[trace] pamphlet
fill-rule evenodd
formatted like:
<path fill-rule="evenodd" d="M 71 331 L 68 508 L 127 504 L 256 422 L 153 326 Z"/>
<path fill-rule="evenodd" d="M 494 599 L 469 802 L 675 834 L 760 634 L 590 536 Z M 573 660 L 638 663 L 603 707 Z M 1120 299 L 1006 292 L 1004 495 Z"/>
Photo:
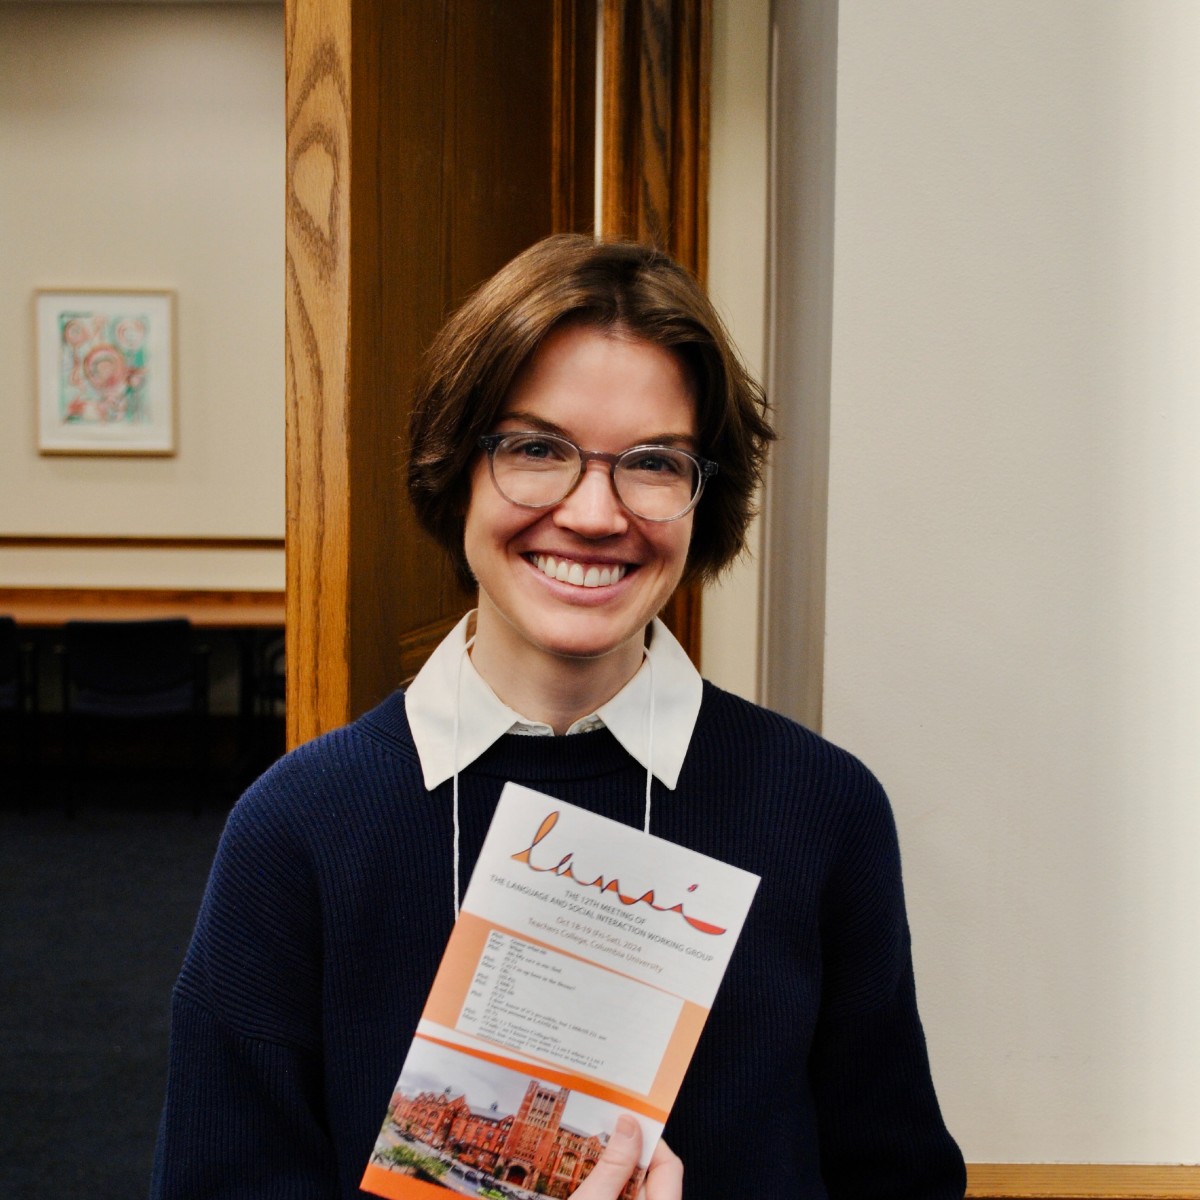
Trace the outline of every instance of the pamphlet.
<path fill-rule="evenodd" d="M 434 1200 L 446 1191 L 498 1200 L 569 1196 L 590 1172 L 621 1112 L 636 1116 L 643 1130 L 643 1161 L 625 1193 L 634 1196 L 681 1084 L 759 882 L 753 874 L 514 783 L 506 784 L 360 1186 L 388 1200 Z"/>

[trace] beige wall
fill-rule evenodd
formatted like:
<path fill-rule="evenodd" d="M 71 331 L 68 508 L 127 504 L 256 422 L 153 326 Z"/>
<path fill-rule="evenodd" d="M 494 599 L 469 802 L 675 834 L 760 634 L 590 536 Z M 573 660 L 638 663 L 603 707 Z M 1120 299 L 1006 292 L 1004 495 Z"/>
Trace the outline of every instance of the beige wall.
<path fill-rule="evenodd" d="M 836 211 L 833 240 L 828 553 L 824 687 L 825 733 L 863 756 L 889 788 L 899 820 L 924 1016 L 944 1109 L 970 1160 L 1188 1162 L 1200 1160 L 1200 753 L 1200 140 L 1200 7 L 1186 0 L 842 0 L 836 30 Z"/>
<path fill-rule="evenodd" d="M 0 246 L 4 263 L 0 302 L 0 355 L 7 364 L 0 400 L 6 434 L 0 438 L 0 533 L 282 537 L 284 524 L 283 267 L 284 98 L 282 9 L 278 6 L 2 4 L 0 8 Z M 169 288 L 177 292 L 178 454 L 168 459 L 45 457 L 35 451 L 31 295 L 38 288 Z M 0 584 L 111 584 L 219 587 L 282 587 L 282 553 L 104 552 L 0 549 Z"/>
<path fill-rule="evenodd" d="M 750 370 L 761 380 L 765 368 L 767 172 L 767 129 L 770 33 L 769 0 L 715 0 L 712 86 L 710 216 L 708 285 L 710 292 Z M 759 610 L 761 586 L 761 531 L 756 524 L 750 536 L 751 551 L 705 594 L 702 612 L 702 665 L 704 674 L 716 684 L 751 699 L 759 699 Z"/>

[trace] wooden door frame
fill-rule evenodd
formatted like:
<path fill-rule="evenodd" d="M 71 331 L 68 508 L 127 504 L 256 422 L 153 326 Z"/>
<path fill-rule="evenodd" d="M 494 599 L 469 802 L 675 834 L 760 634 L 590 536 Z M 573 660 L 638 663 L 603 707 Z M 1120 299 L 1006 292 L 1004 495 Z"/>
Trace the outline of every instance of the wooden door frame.
<path fill-rule="evenodd" d="M 402 500 L 395 446 L 404 421 L 402 396 L 388 413 L 363 399 L 392 389 L 396 376 L 371 342 L 382 326 L 379 239 L 396 234 L 380 164 L 389 116 L 381 82 L 393 66 L 382 46 L 389 21 L 415 20 L 408 5 L 400 14 L 383 0 L 286 0 L 285 11 L 287 90 L 285 340 L 287 405 L 287 738 L 290 747 L 349 721 L 413 670 L 449 622 L 461 595 L 445 582 L 438 611 L 416 621 L 392 620 L 393 590 L 423 574 L 450 579 L 441 551 L 405 527 L 403 561 L 375 551 Z M 711 16 L 708 0 L 554 0 L 554 105 L 568 115 L 554 126 L 555 229 L 578 227 L 591 177 L 591 147 L 577 144 L 575 117 L 594 95 L 596 8 L 603 31 L 603 210 L 596 224 L 603 234 L 624 234 L 659 244 L 703 278 L 706 263 L 708 106 Z M 667 618 L 693 659 L 699 656 L 699 591 L 683 588 L 668 605 Z M 443 21 L 442 39 L 454 38 L 455 6 L 429 4 L 426 21 Z M 418 98 L 432 107 L 442 102 L 436 88 L 426 88 Z M 590 65 L 580 61 L 581 47 L 591 52 Z M 406 357 L 419 353 L 411 334 Z"/>
<path fill-rule="evenodd" d="M 704 282 L 707 274 L 709 149 L 712 27 L 712 0 L 604 0 L 602 14 L 601 212 L 599 229 L 603 235 L 624 235 L 662 248 Z M 701 649 L 701 588 L 697 584 L 678 588 L 664 611 L 664 619 L 697 666 Z"/>

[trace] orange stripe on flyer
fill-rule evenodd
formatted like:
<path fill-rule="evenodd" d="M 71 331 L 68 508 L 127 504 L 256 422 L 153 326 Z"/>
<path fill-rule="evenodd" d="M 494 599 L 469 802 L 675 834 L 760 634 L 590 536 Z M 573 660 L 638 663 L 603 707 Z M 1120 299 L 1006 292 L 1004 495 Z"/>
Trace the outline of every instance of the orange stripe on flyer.
<path fill-rule="evenodd" d="M 379 1166 L 373 1163 L 368 1165 L 360 1185 L 360 1190 L 370 1192 L 387 1200 L 445 1200 L 447 1189 Z"/>

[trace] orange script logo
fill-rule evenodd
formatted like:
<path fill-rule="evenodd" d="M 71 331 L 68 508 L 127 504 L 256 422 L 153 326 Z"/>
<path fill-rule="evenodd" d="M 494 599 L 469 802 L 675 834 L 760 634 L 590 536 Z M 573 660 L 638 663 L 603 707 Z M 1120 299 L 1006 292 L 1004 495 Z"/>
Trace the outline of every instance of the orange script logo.
<path fill-rule="evenodd" d="M 694 928 L 703 933 L 714 935 L 724 934 L 726 929 L 694 918 L 685 912 L 681 901 L 673 905 L 663 905 L 656 902 L 655 894 L 652 889 L 639 896 L 624 895 L 618 878 L 608 879 L 602 874 L 590 880 L 580 879 L 573 871 L 573 851 L 568 852 L 552 865 L 538 866 L 533 861 L 532 854 L 535 848 L 546 839 L 558 821 L 559 813 L 554 811 L 542 821 L 529 847 L 511 856 L 514 861 L 523 863 L 536 872 L 549 872 L 560 878 L 569 879 L 582 887 L 595 888 L 602 893 L 611 893 L 624 905 L 629 907 L 643 902 L 658 912 L 675 912 Z M 699 885 L 693 884 L 687 888 L 689 893 L 696 891 Z"/>

